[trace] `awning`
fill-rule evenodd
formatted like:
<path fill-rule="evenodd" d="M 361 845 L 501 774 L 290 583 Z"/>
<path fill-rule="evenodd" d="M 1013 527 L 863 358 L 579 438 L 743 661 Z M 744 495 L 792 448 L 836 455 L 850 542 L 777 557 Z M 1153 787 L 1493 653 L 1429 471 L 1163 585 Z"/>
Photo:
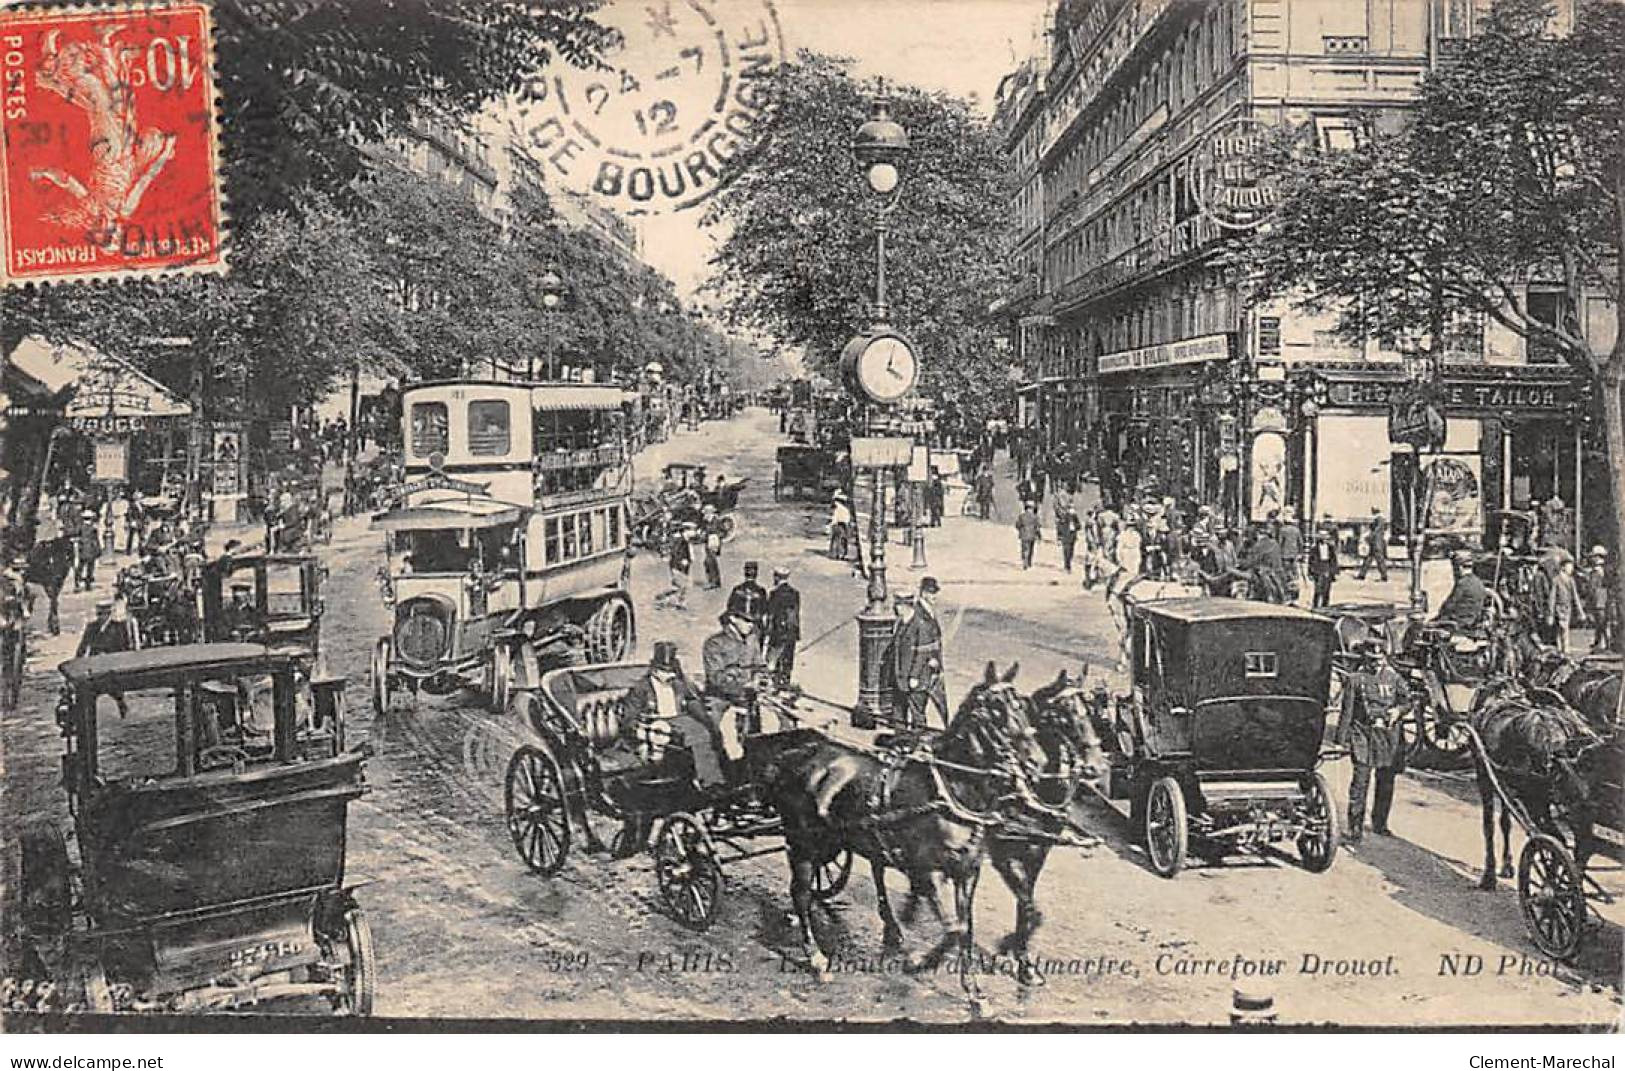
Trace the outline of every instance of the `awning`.
<path fill-rule="evenodd" d="M 397 508 L 372 516 L 371 528 L 384 531 L 439 530 L 480 530 L 516 524 L 529 512 L 523 507 L 491 501 L 448 500 L 444 502 Z"/>
<path fill-rule="evenodd" d="M 52 344 L 32 335 L 18 344 L 8 357 L 7 371 L 20 377 L 20 383 L 53 396 L 72 387 L 72 396 L 64 409 L 67 418 L 148 418 L 188 416 L 191 406 L 161 384 L 123 360 L 77 344 Z"/>
<path fill-rule="evenodd" d="M 618 411 L 629 398 L 627 393 L 615 387 L 595 385 L 550 385 L 532 389 L 532 404 L 534 409 L 544 411 L 583 410 L 609 410 Z"/>

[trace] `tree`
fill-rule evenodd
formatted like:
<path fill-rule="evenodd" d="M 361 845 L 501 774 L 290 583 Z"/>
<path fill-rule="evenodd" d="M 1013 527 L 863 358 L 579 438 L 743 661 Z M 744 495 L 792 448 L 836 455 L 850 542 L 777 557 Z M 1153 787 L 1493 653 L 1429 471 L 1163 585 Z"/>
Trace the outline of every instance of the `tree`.
<path fill-rule="evenodd" d="M 1301 306 L 1339 310 L 1338 332 L 1354 343 L 1372 337 L 1423 339 L 1434 354 L 1442 351 L 1450 323 L 1465 314 L 1491 319 L 1536 346 L 1550 347 L 1598 388 L 1609 460 L 1616 547 L 1625 545 L 1625 452 L 1625 266 L 1620 255 L 1625 236 L 1625 6 L 1603 0 L 1581 4 L 1571 33 L 1561 34 L 1544 0 L 1497 0 L 1484 29 L 1424 80 L 1414 112 L 1398 131 L 1374 130 L 1354 151 L 1282 153 L 1282 207 L 1273 224 L 1235 257 L 1252 268 L 1257 298 L 1289 296 Z M 1618 331 L 1608 353 L 1594 347 L 1577 317 L 1586 287 L 1598 287 L 1613 303 Z M 1566 309 L 1550 323 L 1535 315 L 1519 293 L 1533 270 L 1556 270 L 1567 294 Z"/>
<path fill-rule="evenodd" d="M 308 190 L 341 195 L 364 170 L 364 146 L 400 132 L 419 111 L 431 110 L 453 119 L 470 117 L 495 98 L 522 91 L 556 55 L 577 66 L 592 65 L 616 36 L 591 18 L 602 0 L 523 0 L 495 3 L 485 0 L 222 0 L 214 5 L 228 200 L 239 224 L 266 210 L 294 208 Z"/>
<path fill-rule="evenodd" d="M 716 273 L 711 285 L 734 324 L 759 332 L 786 348 L 804 348 L 813 367 L 829 372 L 845 341 L 868 326 L 874 291 L 875 198 L 850 147 L 856 129 L 868 116 L 870 97 L 850 74 L 848 61 L 803 51 L 775 77 L 775 115 L 765 139 L 713 199 L 706 222 L 727 225 L 727 235 L 713 261 Z M 920 345 L 925 391 L 970 404 L 1008 386 L 1004 363 L 993 348 L 996 325 L 986 314 L 988 303 L 1003 290 L 1009 173 L 999 140 L 961 101 L 904 85 L 889 90 L 894 118 L 906 128 L 912 142 L 888 235 L 887 281 L 894 322 Z"/>

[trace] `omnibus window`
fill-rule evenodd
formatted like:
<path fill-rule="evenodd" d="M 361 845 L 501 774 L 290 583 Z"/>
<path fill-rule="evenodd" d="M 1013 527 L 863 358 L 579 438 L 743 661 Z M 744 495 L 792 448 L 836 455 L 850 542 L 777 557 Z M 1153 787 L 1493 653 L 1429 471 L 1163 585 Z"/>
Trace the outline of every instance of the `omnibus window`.
<path fill-rule="evenodd" d="M 503 456 L 509 452 L 511 444 L 509 403 L 504 400 L 482 400 L 470 402 L 468 406 L 468 434 L 469 452 L 475 456 Z"/>
<path fill-rule="evenodd" d="M 445 453 L 449 447 L 449 418 L 446 404 L 441 402 L 423 402 L 412 405 L 411 415 L 411 443 L 413 454 L 419 457 L 426 457 L 436 452 Z"/>
<path fill-rule="evenodd" d="M 266 571 L 267 591 L 267 613 L 274 615 L 298 615 L 305 612 L 304 581 L 304 571 L 301 565 L 293 563 L 279 563 L 268 566 Z"/>
<path fill-rule="evenodd" d="M 547 565 L 557 564 L 561 559 L 561 549 L 560 526 L 558 518 L 550 518 L 545 521 L 544 531 L 545 535 L 545 559 Z"/>
<path fill-rule="evenodd" d="M 574 560 L 578 555 L 577 527 L 574 515 L 562 518 L 562 558 L 566 561 Z"/>
<path fill-rule="evenodd" d="M 606 512 L 607 518 L 608 548 L 617 548 L 622 545 L 621 536 L 621 507 L 612 505 Z"/>
<path fill-rule="evenodd" d="M 593 511 L 579 513 L 580 545 L 580 551 L 583 556 L 591 555 L 594 550 L 593 527 Z"/>

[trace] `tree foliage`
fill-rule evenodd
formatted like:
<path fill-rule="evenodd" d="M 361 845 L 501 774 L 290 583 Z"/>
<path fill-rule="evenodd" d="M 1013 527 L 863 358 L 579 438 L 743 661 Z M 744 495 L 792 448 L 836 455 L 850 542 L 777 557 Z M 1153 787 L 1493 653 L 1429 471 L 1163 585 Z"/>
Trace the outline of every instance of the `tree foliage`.
<path fill-rule="evenodd" d="M 851 146 L 854 134 L 869 112 L 871 94 L 850 75 L 849 61 L 803 51 L 777 74 L 775 117 L 763 142 L 712 202 L 707 222 L 726 224 L 727 234 L 716 255 L 713 285 L 733 323 L 759 332 L 787 348 L 804 348 L 812 368 L 829 371 L 844 342 L 868 325 L 874 292 L 876 196 L 869 191 Z M 1007 371 L 993 349 L 996 327 L 985 311 L 1005 287 L 1005 219 L 1010 173 L 997 138 L 960 100 L 906 86 L 887 87 L 894 118 L 906 128 L 912 144 L 889 228 L 886 269 L 893 323 L 911 335 L 922 350 L 923 382 L 927 392 L 971 401 L 1008 386 Z"/>

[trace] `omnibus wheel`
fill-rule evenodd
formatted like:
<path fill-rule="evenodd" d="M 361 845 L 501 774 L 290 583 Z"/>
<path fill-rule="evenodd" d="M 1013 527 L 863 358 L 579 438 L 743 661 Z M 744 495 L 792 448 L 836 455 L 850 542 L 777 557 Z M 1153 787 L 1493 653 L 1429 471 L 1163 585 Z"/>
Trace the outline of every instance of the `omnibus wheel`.
<path fill-rule="evenodd" d="M 389 637 L 379 638 L 375 646 L 370 665 L 369 678 L 373 709 L 377 715 L 382 716 L 387 713 L 392 697 L 391 684 L 389 678 L 389 668 L 392 652 L 392 645 Z"/>
<path fill-rule="evenodd" d="M 1183 868 L 1188 850 L 1188 818 L 1183 792 L 1177 780 L 1171 777 L 1163 777 L 1151 784 L 1145 807 L 1145 837 L 1147 852 L 1152 868 L 1160 877 L 1171 878 Z"/>
<path fill-rule="evenodd" d="M 1548 834 L 1537 834 L 1526 841 L 1520 856 L 1517 879 L 1520 905 L 1531 939 L 1542 953 L 1554 959 L 1565 960 L 1577 953 L 1587 916 L 1587 908 L 1580 873 L 1572 856 L 1560 842 Z"/>
<path fill-rule="evenodd" d="M 526 745 L 516 750 L 510 761 L 506 777 L 504 798 L 507 824 L 515 850 L 533 872 L 546 876 L 556 874 L 562 867 L 567 855 L 570 837 L 567 801 L 563 776 L 556 759 L 544 748 Z"/>
<path fill-rule="evenodd" d="M 586 624 L 587 650 L 591 662 L 600 664 L 624 661 L 630 654 L 632 630 L 631 609 L 623 599 L 611 598 L 604 601 L 594 610 Z"/>
<path fill-rule="evenodd" d="M 506 643 L 498 643 L 491 649 L 488 660 L 488 671 L 490 683 L 489 698 L 493 709 L 498 712 L 505 711 L 512 696 L 513 674 L 513 651 Z"/>

